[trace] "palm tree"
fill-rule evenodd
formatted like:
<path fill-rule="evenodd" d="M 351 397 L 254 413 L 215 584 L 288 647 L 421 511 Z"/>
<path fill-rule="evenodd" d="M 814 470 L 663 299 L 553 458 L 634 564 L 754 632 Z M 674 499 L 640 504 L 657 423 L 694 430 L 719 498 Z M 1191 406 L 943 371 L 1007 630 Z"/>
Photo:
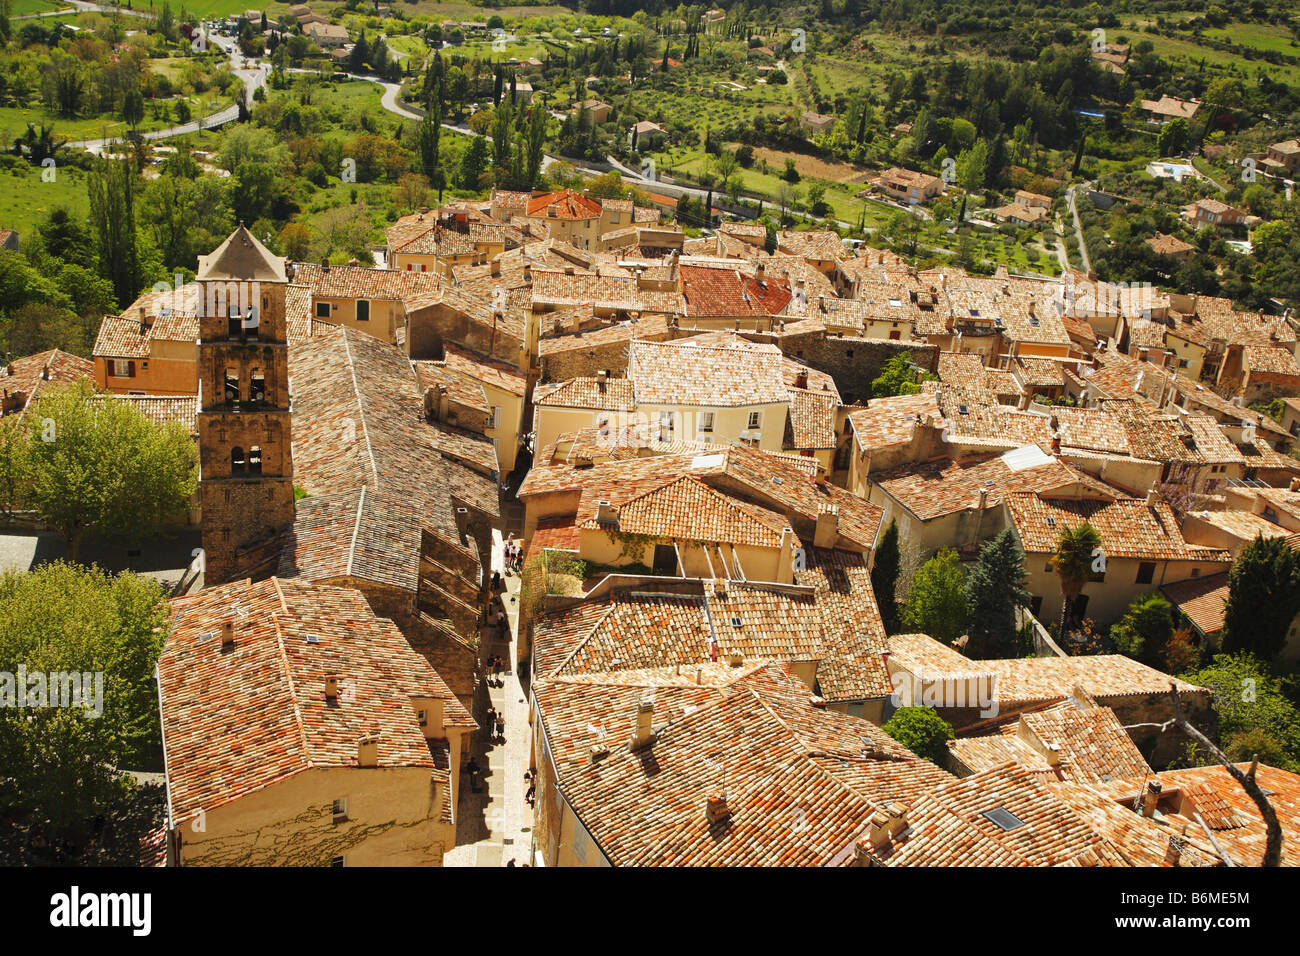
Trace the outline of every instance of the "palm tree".
<path fill-rule="evenodd" d="M 1071 611 L 1091 573 L 1094 550 L 1100 547 L 1101 541 L 1099 534 L 1091 524 L 1086 521 L 1074 528 L 1065 528 L 1061 532 L 1051 559 L 1051 563 L 1059 577 L 1063 601 L 1058 638 L 1064 642 Z"/>

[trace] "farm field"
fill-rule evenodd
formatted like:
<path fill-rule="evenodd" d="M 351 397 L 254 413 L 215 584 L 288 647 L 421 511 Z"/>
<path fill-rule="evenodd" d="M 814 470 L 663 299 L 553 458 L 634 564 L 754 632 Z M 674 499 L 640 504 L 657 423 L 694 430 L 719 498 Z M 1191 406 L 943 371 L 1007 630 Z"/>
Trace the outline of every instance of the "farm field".
<path fill-rule="evenodd" d="M 0 170 L 0 209 L 4 209 L 5 225 L 18 231 L 21 243 L 54 208 L 65 207 L 80 217 L 88 214 L 89 208 L 85 173 L 74 167 L 62 167 L 55 169 L 55 182 L 42 181 L 42 169 L 20 168 Z"/>

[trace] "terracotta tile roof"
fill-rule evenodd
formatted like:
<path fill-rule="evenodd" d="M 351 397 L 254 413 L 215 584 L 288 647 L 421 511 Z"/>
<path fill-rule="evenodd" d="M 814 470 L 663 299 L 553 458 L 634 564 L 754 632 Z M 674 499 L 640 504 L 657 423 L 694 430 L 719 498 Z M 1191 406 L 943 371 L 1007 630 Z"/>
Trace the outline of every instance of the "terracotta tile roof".
<path fill-rule="evenodd" d="M 138 318 L 127 316 L 104 316 L 92 351 L 95 357 L 116 358 L 147 358 L 151 355 L 150 343 L 154 341 L 197 343 L 199 332 L 199 319 L 194 315 L 172 313 L 169 317 L 156 319 L 142 329 Z"/>
<path fill-rule="evenodd" d="M 761 317 L 781 314 L 791 302 L 792 290 L 788 281 L 771 277 L 759 279 L 736 267 L 718 268 L 696 265 L 680 265 L 679 270 L 682 293 L 681 308 L 683 317 Z"/>
<path fill-rule="evenodd" d="M 422 391 L 438 385 L 446 388 L 449 398 L 461 405 L 486 413 L 491 412 L 482 383 L 451 371 L 445 361 L 425 360 L 413 360 L 412 364 L 417 374 Z"/>
<path fill-rule="evenodd" d="M 577 640 L 554 669 L 543 672 L 548 677 L 602 673 L 616 670 L 699 664 L 713 660 L 726 661 L 735 653 L 745 660 L 818 661 L 824 653 L 821 622 L 814 594 L 795 589 L 726 581 L 724 595 L 715 594 L 712 586 L 688 585 L 688 592 L 618 589 L 595 601 L 605 604 L 607 610 L 591 626 L 571 637 Z M 551 613 L 534 622 L 535 641 L 539 648 L 551 640 Z M 562 632 L 572 610 L 556 614 Z"/>
<path fill-rule="evenodd" d="M 445 343 L 443 364 L 449 370 L 486 385 L 523 397 L 526 389 L 526 379 L 518 370 L 502 362 L 487 358 L 469 350 L 461 348 L 451 343 Z"/>
<path fill-rule="evenodd" d="M 1228 572 L 1221 573 L 1164 585 L 1161 590 L 1168 600 L 1188 617 L 1201 633 L 1208 636 L 1222 631 L 1229 592 Z"/>
<path fill-rule="evenodd" d="M 351 328 L 337 327 L 290 348 L 290 367 L 294 382 L 293 449 L 296 482 L 314 495 L 353 491 L 364 485 L 409 501 L 425 522 L 449 534 L 455 525 L 450 496 L 456 495 L 468 505 L 491 516 L 498 512 L 496 483 L 472 468 L 495 470 L 495 448 L 490 440 L 425 421 L 422 394 L 414 367 L 398 347 Z"/>
<path fill-rule="evenodd" d="M 810 259 L 825 260 L 847 258 L 842 238 L 837 232 L 827 230 L 801 231 L 783 230 L 778 233 L 778 249 L 789 254 Z"/>
<path fill-rule="evenodd" d="M 795 571 L 795 583 L 814 588 L 819 611 L 825 624 L 824 653 L 817 670 L 817 692 L 830 703 L 884 698 L 893 691 L 883 655 L 888 649 L 885 631 L 871 585 L 870 574 L 862 556 L 842 551 L 808 548 L 805 569 Z"/>
<path fill-rule="evenodd" d="M 314 767 L 357 767 L 357 740 L 378 730 L 380 767 L 426 767 L 432 772 L 436 765 L 418 725 L 414 697 L 443 699 L 448 724 L 471 729 L 477 725 L 430 665 L 412 649 L 392 622 L 375 617 L 359 591 L 272 579 L 253 584 L 245 579 L 172 600 L 169 634 L 157 666 L 172 818 L 180 826 L 200 810 L 210 811 Z M 222 652 L 220 633 L 225 620 L 235 621 L 235 649 Z M 325 676 L 340 677 L 339 704 L 326 704 Z"/>
<path fill-rule="evenodd" d="M 616 866 L 808 866 L 832 864 L 889 796 L 939 784 L 951 777 L 897 745 L 872 724 L 809 704 L 806 688 L 775 666 L 740 670 L 734 679 L 713 678 L 709 685 L 655 682 L 638 685 L 551 680 L 540 682 L 536 694 L 546 751 L 556 767 L 558 786 L 604 856 Z M 638 701 L 652 692 L 654 738 L 643 750 L 630 750 Z M 706 817 L 706 798 L 725 791 L 729 817 L 713 824 Z M 609 752 L 593 762 L 590 752 L 598 744 Z M 645 773 L 648 760 L 656 772 Z"/>
<path fill-rule="evenodd" d="M 1055 436 L 1049 418 L 1043 415 L 999 405 L 989 399 L 991 394 L 986 391 L 973 393 L 947 383 L 923 382 L 923 389 L 935 392 L 944 422 L 951 436 L 959 439 L 965 444 L 985 443 L 993 447 L 1010 448 L 1032 443 L 1047 447 Z"/>
<path fill-rule="evenodd" d="M 1050 360 L 1021 358 L 1015 361 L 1014 371 L 1020 381 L 1029 387 L 1051 387 L 1064 385 L 1064 377 L 1061 364 Z"/>
<path fill-rule="evenodd" d="M 635 399 L 638 405 L 653 404 L 728 407 L 768 404 L 788 404 L 789 398 L 784 381 L 781 351 L 775 346 L 746 343 L 720 347 L 689 339 L 670 342 L 634 341 L 629 346 L 628 375 L 634 384 Z"/>
<path fill-rule="evenodd" d="M 920 797 L 906 814 L 907 831 L 876 853 L 888 866 L 1046 866 L 1077 865 L 1081 862 L 1123 865 L 1125 860 L 1094 831 L 1088 821 L 1052 793 L 1034 771 L 1006 763 L 948 783 Z M 1017 822 L 1008 830 L 985 815 L 1000 808 Z"/>
<path fill-rule="evenodd" d="M 418 516 L 408 503 L 381 490 L 363 487 L 354 491 L 310 496 L 297 502 L 294 524 L 281 555 L 278 575 L 322 583 L 346 577 L 390 585 L 414 593 L 418 590 L 421 547 L 421 530 Z"/>
<path fill-rule="evenodd" d="M 94 367 L 93 362 L 57 349 L 53 349 L 11 360 L 6 367 L 0 367 L 0 386 L 11 401 L 21 395 L 22 405 L 19 412 L 36 399 L 44 388 L 72 383 L 84 378 L 93 379 Z"/>
<path fill-rule="evenodd" d="M 865 408 L 855 409 L 847 415 L 858 447 L 863 450 L 907 444 L 911 442 L 916 424 L 933 415 L 937 424 L 943 425 L 937 396 L 932 393 L 923 392 L 917 394 L 875 399 L 871 399 Z"/>
<path fill-rule="evenodd" d="M 815 477 L 816 464 L 807 458 L 771 454 L 742 443 L 736 443 L 727 448 L 721 473 L 706 481 L 716 487 L 734 490 L 792 518 L 796 516 L 808 522 L 815 522 L 818 514 L 831 505 L 838 510 L 838 534 L 864 552 L 873 546 L 879 529 L 882 515 L 881 509 L 855 494 L 828 482 L 817 481 Z"/>
<path fill-rule="evenodd" d="M 1132 452 L 1129 442 L 1127 428 L 1122 418 L 1101 409 L 1084 409 L 1061 406 L 1053 410 L 1057 423 L 1058 433 L 1063 447 L 1083 449 L 1127 456 Z"/>
<path fill-rule="evenodd" d="M 132 405 L 154 424 L 163 424 L 167 422 L 176 422 L 186 429 L 187 433 L 194 436 L 198 434 L 196 415 L 198 408 L 198 396 L 142 395 L 126 395 L 119 394 L 112 396 L 117 400 Z M 102 400 L 105 395 L 98 395 L 94 397 Z"/>
<path fill-rule="evenodd" d="M 1166 694 L 1172 681 L 1183 692 L 1209 693 L 1203 689 L 1172 677 L 1122 655 L 1103 655 L 992 660 L 971 660 L 952 648 L 924 634 L 890 635 L 888 640 L 892 663 L 901 666 L 920 679 L 930 680 L 992 676 L 996 698 L 1003 710 L 1015 704 L 1066 699 L 1077 685 L 1102 704 L 1111 698 L 1142 694 Z"/>
<path fill-rule="evenodd" d="M 601 202 L 583 196 L 567 188 L 556 192 L 535 196 L 529 199 L 526 212 L 527 216 L 563 219 L 581 219 L 596 218 L 601 215 Z"/>
<path fill-rule="evenodd" d="M 535 311 L 543 311 L 547 307 L 593 306 L 600 309 L 629 312 L 645 312 L 671 314 L 680 310 L 680 299 L 677 292 L 640 288 L 636 279 L 624 276 L 603 276 L 575 271 L 571 275 L 561 271 L 550 271 L 533 268 L 532 273 L 531 302 Z"/>
<path fill-rule="evenodd" d="M 538 386 L 534 393 L 534 404 L 544 407 L 579 408 L 626 412 L 636 408 L 632 381 L 626 378 L 608 378 L 603 384 L 594 377 L 582 377 L 548 386 Z"/>
<path fill-rule="evenodd" d="M 622 502 L 617 507 L 616 521 L 610 526 L 622 533 L 696 542 L 738 544 L 766 548 L 780 548 L 788 524 L 782 515 L 734 500 L 713 490 L 698 478 L 686 476 L 668 482 Z M 580 526 L 584 529 L 602 530 L 607 525 L 592 517 Z M 798 539 L 791 536 L 792 546 L 797 546 Z"/>
<path fill-rule="evenodd" d="M 294 283 L 310 286 L 313 298 L 332 298 L 400 301 L 410 310 L 437 299 L 439 280 L 436 273 L 331 265 L 327 271 L 317 263 L 294 263 Z"/>
<path fill-rule="evenodd" d="M 1300 367 L 1291 351 L 1282 347 L 1245 346 L 1243 350 L 1243 366 L 1250 372 L 1260 372 L 1276 375 L 1292 377 L 1300 377 Z"/>
<path fill-rule="evenodd" d="M 786 447 L 796 449 L 834 449 L 837 445 L 835 426 L 838 401 L 835 395 L 806 389 L 790 388 L 789 392 L 790 406 L 787 424 Z"/>
<path fill-rule="evenodd" d="M 1101 500 L 1089 498 L 1056 498 L 1029 493 L 1012 493 L 1005 497 L 1011 518 L 1023 548 L 1034 555 L 1052 552 L 1062 530 L 1088 522 L 1097 530 L 1104 552 L 1111 558 L 1227 562 L 1229 558 L 1227 551 L 1190 545 L 1185 541 L 1169 505 L 1163 502 L 1149 503 L 1140 499 Z"/>
<path fill-rule="evenodd" d="M 872 476 L 870 480 L 922 521 L 954 513 L 979 509 L 982 493 L 984 509 L 998 508 L 1007 495 L 1018 492 L 1034 492 L 1047 493 L 1077 488 L 1079 484 L 1079 473 L 1058 459 L 1047 458 L 1041 465 L 1020 469 L 1010 466 L 1006 455 L 992 455 L 964 459 L 959 461 L 948 458 L 901 466 Z"/>
<path fill-rule="evenodd" d="M 1214 832 L 1215 838 L 1239 866 L 1258 865 L 1263 857 L 1266 844 L 1265 825 L 1252 799 L 1221 765 L 1203 767 L 1165 771 L 1158 775 L 1166 793 L 1176 787 L 1192 802 L 1184 813 L 1170 815 L 1171 825 L 1189 824 L 1189 833 L 1197 826 L 1189 814 L 1193 806 Z M 1257 769 L 1256 780 L 1265 791 L 1279 819 L 1283 832 L 1282 865 L 1300 866 L 1300 857 L 1294 849 L 1300 836 L 1300 775 L 1262 764 Z M 1236 767 L 1244 774 L 1250 767 L 1243 762 Z"/>

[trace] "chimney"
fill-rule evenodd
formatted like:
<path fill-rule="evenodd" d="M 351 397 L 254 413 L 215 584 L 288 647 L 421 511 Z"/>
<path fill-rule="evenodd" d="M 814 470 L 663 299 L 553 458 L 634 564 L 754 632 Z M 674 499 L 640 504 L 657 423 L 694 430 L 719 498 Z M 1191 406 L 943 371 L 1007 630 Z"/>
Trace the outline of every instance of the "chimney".
<path fill-rule="evenodd" d="M 43 366 L 41 376 L 42 380 L 49 381 L 51 373 L 50 369 L 50 365 L 47 361 Z"/>
<path fill-rule="evenodd" d="M 463 506 L 457 506 L 455 514 L 455 518 L 457 530 L 459 535 L 463 536 L 467 534 L 469 516 L 468 509 Z"/>
<path fill-rule="evenodd" d="M 142 335 L 148 330 L 149 326 L 147 319 L 147 310 L 143 305 L 138 308 L 140 332 Z"/>
<path fill-rule="evenodd" d="M 756 267 L 755 272 L 755 280 L 761 281 L 765 279 L 765 263 L 759 262 Z"/>
<path fill-rule="evenodd" d="M 818 548 L 833 548 L 838 537 L 838 530 L 839 512 L 838 506 L 831 504 L 823 505 L 817 516 L 814 537 L 814 546 Z"/>
<path fill-rule="evenodd" d="M 978 504 L 977 509 L 981 512 L 987 508 L 988 492 L 987 488 L 980 488 L 978 496 Z"/>
<path fill-rule="evenodd" d="M 602 393 L 605 393 L 608 376 L 608 370 L 598 370 L 595 377 L 598 390 Z"/>
<path fill-rule="evenodd" d="M 377 734 L 372 734 L 358 740 L 357 744 L 358 750 L 358 766 L 368 768 L 378 767 L 378 749 L 379 739 Z"/>
<path fill-rule="evenodd" d="M 328 273 L 330 268 L 330 264 L 327 257 L 322 257 L 321 264 L 321 269 L 323 273 Z"/>
<path fill-rule="evenodd" d="M 721 794 L 712 794 L 707 797 L 706 806 L 706 817 L 709 824 L 718 824 L 730 818 L 730 810 L 728 806 L 726 796 Z"/>
<path fill-rule="evenodd" d="M 599 524 L 618 524 L 618 510 L 608 499 L 600 499 L 597 504 L 597 512 L 596 519 Z"/>
<path fill-rule="evenodd" d="M 334 675 L 328 675 L 325 679 L 325 695 L 327 701 L 333 703 L 337 702 L 339 695 L 339 678 Z"/>
<path fill-rule="evenodd" d="M 421 702 L 426 713 L 426 719 L 422 726 L 425 736 L 439 738 L 446 736 L 444 726 L 444 712 L 445 702 L 440 698 L 426 698 Z"/>
<path fill-rule="evenodd" d="M 795 381 L 795 387 L 803 389 L 807 389 L 809 380 L 808 370 L 804 368 L 797 373 Z"/>
<path fill-rule="evenodd" d="M 637 704 L 635 734 L 631 745 L 633 750 L 641 749 L 652 742 L 654 737 L 652 726 L 654 707 L 654 700 L 649 698 L 642 698 Z"/>
<path fill-rule="evenodd" d="M 1154 487 L 1146 492 L 1146 503 L 1149 507 L 1155 505 L 1159 500 L 1157 491 Z"/>
<path fill-rule="evenodd" d="M 889 816 L 884 809 L 878 811 L 871 817 L 867 841 L 872 850 L 882 848 L 889 840 Z"/>
<path fill-rule="evenodd" d="M 1154 818 L 1155 813 L 1162 789 L 1162 785 L 1158 780 L 1153 780 L 1148 783 L 1147 788 L 1142 797 L 1141 815 L 1148 818 Z"/>
<path fill-rule="evenodd" d="M 490 263 L 489 267 L 491 276 L 499 276 L 501 273 L 501 264 L 499 259 L 494 258 Z"/>
<path fill-rule="evenodd" d="M 1045 758 L 1050 767 L 1055 768 L 1060 766 L 1061 760 L 1060 746 L 1055 743 L 1049 742 L 1045 744 Z"/>
<path fill-rule="evenodd" d="M 233 619 L 227 619 L 222 622 L 221 643 L 221 651 L 226 652 L 234 649 L 235 642 L 235 628 Z"/>
<path fill-rule="evenodd" d="M 531 263 L 529 259 L 525 258 L 523 265 L 523 280 L 526 284 L 532 282 L 532 276 Z"/>
<path fill-rule="evenodd" d="M 1181 835 L 1177 836 L 1169 835 L 1166 853 L 1164 859 L 1164 863 L 1170 866 L 1177 866 L 1180 864 L 1181 856 L 1186 844 L 1185 836 L 1186 832 L 1186 826 L 1183 826 Z"/>

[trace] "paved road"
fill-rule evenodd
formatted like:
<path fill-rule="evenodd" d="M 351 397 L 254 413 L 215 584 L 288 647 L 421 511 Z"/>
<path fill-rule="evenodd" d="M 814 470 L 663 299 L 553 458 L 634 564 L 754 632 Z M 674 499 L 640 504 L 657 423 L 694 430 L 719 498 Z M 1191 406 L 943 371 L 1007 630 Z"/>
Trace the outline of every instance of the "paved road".
<path fill-rule="evenodd" d="M 1091 265 L 1076 205 L 1076 192 L 1080 187 L 1089 188 L 1091 183 L 1074 184 L 1068 188 L 1066 196 L 1068 206 L 1070 210 L 1077 239 L 1084 272 L 1091 272 Z"/>
<path fill-rule="evenodd" d="M 239 49 L 236 39 L 213 35 L 209 39 L 217 46 L 226 51 L 233 74 L 242 82 L 246 103 L 251 103 L 254 92 L 259 88 L 265 86 L 269 75 L 269 67 L 262 62 L 252 66 Z M 239 107 L 236 102 L 223 109 L 193 121 L 164 129 L 141 134 L 145 140 L 161 140 L 217 127 L 236 120 L 239 115 Z M 92 153 L 101 153 L 110 143 L 121 142 L 121 137 L 70 142 L 66 145 L 71 148 L 84 149 Z"/>

